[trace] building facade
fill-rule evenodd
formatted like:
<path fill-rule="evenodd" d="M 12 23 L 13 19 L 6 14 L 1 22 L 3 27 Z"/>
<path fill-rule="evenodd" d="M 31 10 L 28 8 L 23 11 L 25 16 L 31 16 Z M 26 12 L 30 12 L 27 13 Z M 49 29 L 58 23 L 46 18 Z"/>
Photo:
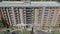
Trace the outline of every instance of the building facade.
<path fill-rule="evenodd" d="M 55 0 L 29 0 L 32 1 L 57 1 Z M 1 1 L 24 1 L 22 0 L 0 0 Z"/>
<path fill-rule="evenodd" d="M 13 25 L 22 24 L 20 23 L 27 24 L 36 24 L 42 26 L 58 26 L 60 23 L 60 3 L 56 2 L 48 2 L 50 1 L 46 2 L 29 2 L 31 3 L 24 2 L 26 3 L 22 2 L 18 1 L 19 2 L 15 1 L 2 1 L 4 2 L 0 2 L 0 11 L 3 17 L 3 18 L 8 24 Z"/>
<path fill-rule="evenodd" d="M 0 22 L 1 20 L 1 11 L 0 13 Z"/>
<path fill-rule="evenodd" d="M 2 21 L 2 17 L 3 18 L 1 10 L 0 11 L 0 21 Z"/>

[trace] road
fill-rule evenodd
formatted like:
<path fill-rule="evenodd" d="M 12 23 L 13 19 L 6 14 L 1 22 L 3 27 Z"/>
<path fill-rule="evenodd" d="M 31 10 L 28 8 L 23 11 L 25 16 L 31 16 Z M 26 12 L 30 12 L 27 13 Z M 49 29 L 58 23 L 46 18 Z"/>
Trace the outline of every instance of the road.
<path fill-rule="evenodd" d="M 49 34 L 49 33 L 39 30 L 36 30 L 36 34 Z M 19 30 L 15 31 L 14 31 L 9 34 L 20 34 L 21 31 Z"/>
<path fill-rule="evenodd" d="M 49 33 L 41 31 L 42 30 L 38 30 L 37 29 L 36 34 L 49 34 Z"/>
<path fill-rule="evenodd" d="M 17 30 L 19 31 L 15 31 L 10 34 L 20 34 L 21 31 Z"/>
<path fill-rule="evenodd" d="M 39 30 L 38 31 L 37 29 L 36 34 L 49 34 L 49 33 Z M 18 34 L 22 31 L 15 31 L 10 34 Z"/>

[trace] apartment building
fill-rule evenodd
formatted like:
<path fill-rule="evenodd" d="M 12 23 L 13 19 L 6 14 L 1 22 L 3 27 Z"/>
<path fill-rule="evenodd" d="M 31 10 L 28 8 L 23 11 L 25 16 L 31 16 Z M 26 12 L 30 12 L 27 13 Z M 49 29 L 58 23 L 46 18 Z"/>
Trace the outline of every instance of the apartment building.
<path fill-rule="evenodd" d="M 2 18 L 2 14 L 0 9 L 0 22 Z"/>
<path fill-rule="evenodd" d="M 1 14 L 0 15 L 2 15 L 4 20 L 7 21 L 5 22 L 11 25 L 23 24 L 21 23 L 25 24 L 36 24 L 40 26 L 58 26 L 60 23 L 60 3 L 58 2 L 52 1 L 44 2 L 40 1 L 42 2 L 30 2 L 16 1 L 4 1 L 0 2 L 0 12 Z"/>
<path fill-rule="evenodd" d="M 55 0 L 29 0 L 32 1 L 57 1 Z M 1 1 L 24 1 L 22 0 L 0 0 Z"/>
<path fill-rule="evenodd" d="M 1 13 L 0 15 L 0 21 L 1 19 Z"/>

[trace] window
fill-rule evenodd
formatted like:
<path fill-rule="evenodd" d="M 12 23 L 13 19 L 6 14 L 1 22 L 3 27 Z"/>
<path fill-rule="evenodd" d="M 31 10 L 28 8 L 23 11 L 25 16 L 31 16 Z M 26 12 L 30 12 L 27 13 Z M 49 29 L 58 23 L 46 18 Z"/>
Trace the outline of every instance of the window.
<path fill-rule="evenodd" d="M 45 9 L 45 11 L 50 11 L 47 9 Z"/>
<path fill-rule="evenodd" d="M 46 19 L 43 20 L 46 21 Z"/>
<path fill-rule="evenodd" d="M 46 21 L 43 22 L 46 23 Z"/>
<path fill-rule="evenodd" d="M 40 6 L 39 11 L 42 11 L 43 7 L 41 7 Z"/>
<path fill-rule="evenodd" d="M 49 7 L 45 7 L 45 11 L 48 11 L 49 9 Z"/>
<path fill-rule="evenodd" d="M 40 9 L 43 9 L 43 7 L 40 7 Z"/>
<path fill-rule="evenodd" d="M 48 16 L 46 13 L 44 16 Z"/>
<path fill-rule="evenodd" d="M 48 12 L 45 12 L 45 14 L 48 14 Z"/>
<path fill-rule="evenodd" d="M 18 18 L 19 18 L 19 16 L 15 16 Z"/>
<path fill-rule="evenodd" d="M 39 9 L 40 13 L 42 10 L 43 9 Z"/>
<path fill-rule="evenodd" d="M 5 7 L 1 7 L 3 8 L 1 9 L 5 11 Z"/>
<path fill-rule="evenodd" d="M 59 7 L 56 7 L 57 10 Z"/>
<path fill-rule="evenodd" d="M 53 16 L 53 14 L 50 15 Z"/>
<path fill-rule="evenodd" d="M 55 11 L 55 9 L 50 10 L 53 11 Z"/>
<path fill-rule="evenodd" d="M 50 7 L 51 11 L 54 11 L 55 9 L 55 7 Z"/>
<path fill-rule="evenodd" d="M 45 14 L 48 15 L 48 10 L 45 10 Z"/>
<path fill-rule="evenodd" d="M 15 13 L 18 13 L 18 11 L 15 11 Z"/>
<path fill-rule="evenodd" d="M 39 14 L 42 14 L 42 12 L 39 12 Z"/>
<path fill-rule="evenodd" d="M 12 11 L 9 11 L 9 14 L 12 14 Z"/>
<path fill-rule="evenodd" d="M 60 19 L 57 20 L 60 21 Z"/>
<path fill-rule="evenodd" d="M 59 26 L 59 23 L 56 23 L 56 26 Z"/>
<path fill-rule="evenodd" d="M 16 10 L 18 10 L 18 7 L 13 8 Z"/>
<path fill-rule="evenodd" d="M 5 13 L 4 16 L 7 16 Z"/>
<path fill-rule="evenodd" d="M 57 17 L 60 18 L 60 16 Z"/>
<path fill-rule="evenodd" d="M 7 12 L 3 10 L 3 13 L 5 13 Z"/>
<path fill-rule="evenodd" d="M 59 16 L 60 16 L 60 15 L 59 14 Z"/>
<path fill-rule="evenodd" d="M 50 7 L 50 9 L 55 9 L 55 7 Z"/>
<path fill-rule="evenodd" d="M 39 16 L 42 16 L 40 13 Z"/>
<path fill-rule="evenodd" d="M 54 14 L 54 12 L 51 12 L 51 14 Z"/>
<path fill-rule="evenodd" d="M 10 7 L 8 7 L 8 10 L 12 10 L 12 8 Z"/>
<path fill-rule="evenodd" d="M 45 7 L 45 9 L 49 9 L 49 7 Z"/>

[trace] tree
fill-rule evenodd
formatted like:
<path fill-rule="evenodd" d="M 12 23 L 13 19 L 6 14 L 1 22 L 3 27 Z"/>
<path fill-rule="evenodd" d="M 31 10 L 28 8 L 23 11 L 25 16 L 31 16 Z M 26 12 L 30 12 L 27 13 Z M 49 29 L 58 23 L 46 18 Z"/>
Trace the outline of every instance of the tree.
<path fill-rule="evenodd" d="M 3 22 L 4 27 L 10 28 L 8 27 L 10 26 L 9 23 L 7 23 L 7 20 L 2 20 Z"/>
<path fill-rule="evenodd" d="M 4 26 L 2 22 L 0 20 L 0 27 L 3 27 Z"/>
<path fill-rule="evenodd" d="M 60 25 L 59 23 L 59 27 L 60 29 Z"/>

